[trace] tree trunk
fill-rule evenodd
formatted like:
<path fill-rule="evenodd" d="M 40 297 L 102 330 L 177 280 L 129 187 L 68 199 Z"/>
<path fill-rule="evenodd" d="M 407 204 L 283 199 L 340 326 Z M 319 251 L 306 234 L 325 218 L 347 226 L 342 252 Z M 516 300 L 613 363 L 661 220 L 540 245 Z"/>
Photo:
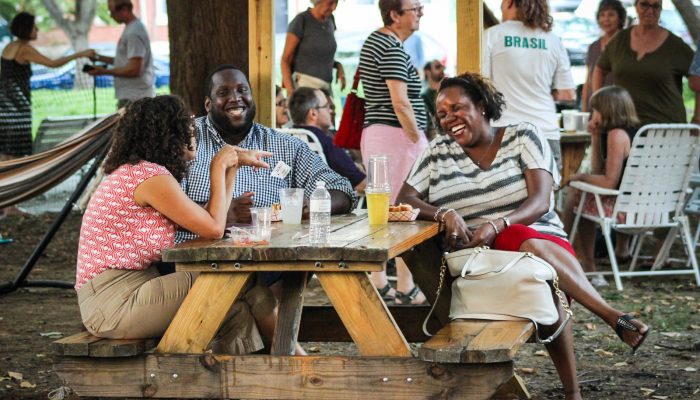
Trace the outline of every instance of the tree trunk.
<path fill-rule="evenodd" d="M 696 43 L 700 38 L 700 13 L 695 7 L 691 0 L 672 0 L 676 8 L 680 14 L 684 21 L 692 38 Z"/>
<path fill-rule="evenodd" d="M 55 22 L 66 34 L 69 38 L 74 52 L 80 51 L 89 48 L 88 35 L 96 13 L 96 0 L 76 0 L 75 8 L 72 13 L 62 10 L 55 0 L 43 0 L 44 5 Z M 92 88 L 93 80 L 87 75 L 82 72 L 82 68 L 86 61 L 85 59 L 76 59 L 74 89 Z M 73 18 L 65 18 L 70 14 Z"/>
<path fill-rule="evenodd" d="M 171 75 L 170 86 L 171 92 L 182 97 L 189 108 L 198 116 L 205 115 L 204 98 L 206 90 L 206 79 L 210 71 L 222 64 L 232 64 L 240 68 L 243 72 L 248 72 L 248 0 L 202 0 L 192 1 L 168 0 L 167 5 L 170 47 L 170 63 Z"/>

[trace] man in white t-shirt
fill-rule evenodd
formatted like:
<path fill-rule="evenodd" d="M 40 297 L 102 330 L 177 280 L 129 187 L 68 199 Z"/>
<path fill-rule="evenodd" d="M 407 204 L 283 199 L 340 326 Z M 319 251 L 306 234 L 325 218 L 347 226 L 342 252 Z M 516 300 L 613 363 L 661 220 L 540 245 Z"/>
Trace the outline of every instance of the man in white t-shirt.
<path fill-rule="evenodd" d="M 503 23 L 486 30 L 482 56 L 483 74 L 491 79 L 499 91 L 503 93 L 506 103 L 506 108 L 501 118 L 493 123 L 494 126 L 505 126 L 525 121 L 536 125 L 549 143 L 558 165 L 562 168 L 559 142 L 560 134 L 554 101 L 575 101 L 575 87 L 571 73 L 570 61 L 560 38 L 551 32 L 551 25 L 545 23 L 546 29 L 536 24 L 545 18 L 529 22 L 522 21 L 527 17 L 521 16 L 513 0 L 503 0 L 502 5 Z"/>
<path fill-rule="evenodd" d="M 91 75 L 114 75 L 115 96 L 118 101 L 118 108 L 123 107 L 136 100 L 146 97 L 151 97 L 155 96 L 154 85 L 154 70 L 149 38 L 145 26 L 134 14 L 132 0 L 109 0 L 108 5 L 111 17 L 117 22 L 126 25 L 118 43 L 115 57 L 96 55 L 94 60 L 113 65 L 111 69 L 97 67 L 87 72 Z"/>

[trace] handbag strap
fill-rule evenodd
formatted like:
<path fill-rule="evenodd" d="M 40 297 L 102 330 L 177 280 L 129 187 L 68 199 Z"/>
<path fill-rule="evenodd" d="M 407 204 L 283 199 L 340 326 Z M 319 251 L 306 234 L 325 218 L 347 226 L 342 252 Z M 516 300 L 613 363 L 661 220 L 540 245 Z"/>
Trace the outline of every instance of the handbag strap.
<path fill-rule="evenodd" d="M 562 292 L 559 287 L 559 282 L 558 275 L 555 274 L 552 283 L 556 294 L 559 299 L 561 305 L 565 312 L 566 316 L 565 320 L 560 325 L 554 333 L 545 339 L 540 339 L 538 326 L 536 322 L 531 320 L 535 325 L 536 329 L 536 333 L 535 338 L 538 343 L 543 344 L 548 344 L 555 340 L 562 332 L 565 327 L 570 320 L 573 314 L 568 304 L 565 300 Z"/>
<path fill-rule="evenodd" d="M 355 74 L 353 79 L 353 83 L 352 87 L 351 92 L 356 92 L 359 84 L 360 78 L 360 70 L 359 65 L 358 67 Z"/>
<path fill-rule="evenodd" d="M 441 262 L 438 287 L 436 291 L 436 295 L 428 314 L 425 318 L 422 325 L 422 329 L 424 334 L 429 337 L 434 336 L 428 331 L 427 326 L 428 322 L 433 313 L 436 306 L 438 302 L 439 297 L 443 287 L 447 266 L 446 258 L 447 252 L 445 252 L 442 257 Z"/>

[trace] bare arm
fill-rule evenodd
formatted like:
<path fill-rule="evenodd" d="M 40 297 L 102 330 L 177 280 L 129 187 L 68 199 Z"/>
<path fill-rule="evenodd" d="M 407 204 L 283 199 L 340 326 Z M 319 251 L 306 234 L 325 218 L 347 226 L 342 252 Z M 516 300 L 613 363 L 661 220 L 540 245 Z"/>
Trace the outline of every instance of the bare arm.
<path fill-rule="evenodd" d="M 340 83 L 340 90 L 344 92 L 346 85 L 346 79 L 343 64 L 335 60 L 334 65 L 334 69 L 336 69 L 336 83 Z"/>
<path fill-rule="evenodd" d="M 291 97 L 294 87 L 292 77 L 292 65 L 294 61 L 294 54 L 300 42 L 299 37 L 292 33 L 287 33 L 284 50 L 281 59 L 282 85 L 287 91 L 287 98 Z"/>
<path fill-rule="evenodd" d="M 22 46 L 16 57 L 18 62 L 32 62 L 52 68 L 56 68 L 62 66 L 71 61 L 81 57 L 89 57 L 94 54 L 94 50 L 89 49 L 78 52 L 68 56 L 55 59 L 51 59 L 45 56 L 33 47 L 29 45 L 25 46 Z"/>
<path fill-rule="evenodd" d="M 586 79 L 583 86 L 581 94 L 581 111 L 584 112 L 590 111 L 588 109 L 588 99 L 589 101 L 588 95 L 590 87 L 591 87 L 590 70 L 591 69 L 587 68 L 586 73 Z"/>
<path fill-rule="evenodd" d="M 95 54 L 93 58 L 94 61 L 98 61 L 104 63 L 112 65 L 114 64 L 114 57 Z"/>
<path fill-rule="evenodd" d="M 350 199 L 347 194 L 343 192 L 338 190 L 330 189 L 329 193 L 331 197 L 331 214 L 342 214 L 350 212 L 352 204 Z"/>
<path fill-rule="evenodd" d="M 393 108 L 396 115 L 402 128 L 412 142 L 417 143 L 420 138 L 420 134 L 412 106 L 408 97 L 407 86 L 406 82 L 398 80 L 386 80 L 387 85 L 390 93 Z"/>
<path fill-rule="evenodd" d="M 142 70 L 143 64 L 143 58 L 139 57 L 135 57 L 129 59 L 127 64 L 122 67 L 117 67 L 109 69 L 101 67 L 96 67 L 86 73 L 93 76 L 102 75 L 112 75 L 116 77 L 136 77 L 140 75 Z"/>
<path fill-rule="evenodd" d="M 554 97 L 555 101 L 575 101 L 576 99 L 576 94 L 575 89 L 558 89 L 554 91 Z"/>

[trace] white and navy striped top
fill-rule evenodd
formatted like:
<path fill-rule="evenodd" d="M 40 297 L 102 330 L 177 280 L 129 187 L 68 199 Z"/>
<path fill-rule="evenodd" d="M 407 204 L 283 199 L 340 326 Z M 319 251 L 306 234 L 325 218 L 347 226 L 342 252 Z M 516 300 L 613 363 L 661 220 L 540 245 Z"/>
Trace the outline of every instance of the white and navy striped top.
<path fill-rule="evenodd" d="M 420 78 L 411 61 L 410 57 L 404 50 L 401 42 L 393 36 L 375 31 L 366 39 L 361 50 L 359 66 L 363 89 L 366 101 L 366 110 L 364 126 L 375 124 L 383 124 L 396 127 L 401 127 L 393 108 L 389 91 L 386 80 L 399 80 L 407 83 L 408 97 L 412 105 L 418 128 L 425 131 L 427 121 L 425 107 L 420 95 L 422 88 Z"/>
<path fill-rule="evenodd" d="M 429 146 L 416 161 L 407 179 L 406 183 L 419 192 L 424 200 L 435 206 L 455 209 L 464 219 L 467 225 L 473 225 L 496 219 L 507 215 L 516 209 L 526 200 L 528 195 L 524 172 L 530 169 L 544 169 L 554 176 L 555 188 L 559 182 L 559 176 L 553 156 L 547 142 L 541 139 L 536 127 L 528 122 L 507 126 L 500 147 L 491 167 L 482 170 L 470 159 L 460 145 L 447 135 L 440 135 L 430 142 Z M 549 211 L 530 226 L 539 232 L 566 238 L 562 222 L 554 211 L 554 195 L 552 190 L 549 203 Z"/>

